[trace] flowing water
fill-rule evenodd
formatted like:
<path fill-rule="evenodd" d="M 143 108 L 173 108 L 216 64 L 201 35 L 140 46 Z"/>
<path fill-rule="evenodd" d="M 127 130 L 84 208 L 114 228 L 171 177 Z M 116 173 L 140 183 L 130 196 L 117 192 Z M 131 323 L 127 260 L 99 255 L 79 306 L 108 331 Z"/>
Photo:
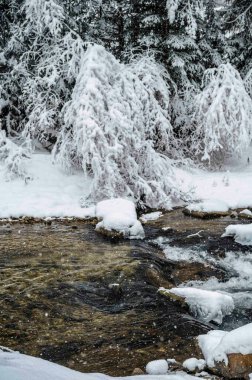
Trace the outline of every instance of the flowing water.
<path fill-rule="evenodd" d="M 234 293 L 236 312 L 224 321 L 223 327 L 228 329 L 250 320 L 251 293 L 252 251 L 238 248 L 230 239 L 220 240 L 220 235 L 231 220 L 200 221 L 184 216 L 181 210 L 176 210 L 155 221 L 145 225 L 146 237 L 144 241 L 109 240 L 97 234 L 92 224 L 79 221 L 34 222 L 29 220 L 10 222 L 3 221 L 0 225 L 0 345 L 29 354 L 42 357 L 78 370 L 88 372 L 102 372 L 114 375 L 130 375 L 135 367 L 143 368 L 149 360 L 161 358 L 175 358 L 181 361 L 191 356 L 199 355 L 194 337 L 217 326 L 196 321 L 186 308 L 162 297 L 157 291 L 160 286 L 167 288 L 184 285 L 188 283 L 208 289 L 222 290 Z"/>

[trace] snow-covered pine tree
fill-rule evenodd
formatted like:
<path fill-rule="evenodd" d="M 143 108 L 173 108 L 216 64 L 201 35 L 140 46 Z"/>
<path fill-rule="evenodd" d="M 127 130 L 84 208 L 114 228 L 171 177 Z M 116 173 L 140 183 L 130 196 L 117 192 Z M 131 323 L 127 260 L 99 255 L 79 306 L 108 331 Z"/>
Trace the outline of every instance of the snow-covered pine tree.
<path fill-rule="evenodd" d="M 228 1 L 229 5 L 226 10 L 225 23 L 226 32 L 228 36 L 229 50 L 231 63 L 237 67 L 241 74 L 245 76 L 252 67 L 252 5 L 251 0 L 232 0 Z"/>
<path fill-rule="evenodd" d="M 168 29 L 167 19 L 165 9 L 166 11 L 166 0 L 155 1 L 149 0 L 133 0 L 131 4 L 131 45 L 136 48 L 141 48 L 142 50 L 149 49 L 155 50 L 157 53 L 162 54 L 162 45 L 167 35 Z"/>
<path fill-rule="evenodd" d="M 202 92 L 196 97 L 195 104 L 194 124 L 195 129 L 192 135 L 191 149 L 193 154 L 209 164 L 213 165 L 222 162 L 224 158 L 233 155 L 240 155 L 250 144 L 252 140 L 252 100 L 247 93 L 242 79 L 238 71 L 230 63 L 221 65 L 216 69 L 208 69 L 205 74 L 204 79 L 205 86 Z"/>
<path fill-rule="evenodd" d="M 47 146 L 55 141 L 59 126 L 59 113 L 64 104 L 70 97 L 72 88 L 79 70 L 79 64 L 83 51 L 83 42 L 75 32 L 68 27 L 64 10 L 55 0 L 25 0 L 21 9 L 22 21 L 12 27 L 12 37 L 5 51 L 5 56 L 9 58 L 12 67 L 10 72 L 3 81 L 1 96 L 5 101 L 9 102 L 10 111 L 15 108 L 17 114 L 14 118 L 14 112 L 9 112 L 7 120 L 7 129 L 10 134 L 21 129 L 25 136 L 30 136 L 33 140 L 37 139 Z"/>
<path fill-rule="evenodd" d="M 164 79 L 165 70 L 151 58 L 145 58 L 127 65 L 120 64 L 116 59 L 101 46 L 96 45 L 89 47 L 83 58 L 81 67 L 71 99 L 63 109 L 63 128 L 54 150 L 55 160 L 68 170 L 75 168 L 82 168 L 86 176 L 93 177 L 90 201 L 97 201 L 105 198 L 118 197 L 132 197 L 142 206 L 169 208 L 171 197 L 180 195 L 174 179 L 170 161 L 168 157 L 169 142 L 172 137 L 171 125 L 168 118 L 169 90 Z"/>
<path fill-rule="evenodd" d="M 225 11 L 225 5 L 222 6 L 217 3 L 216 0 L 204 0 L 205 12 L 205 17 L 201 22 L 199 26 L 197 36 L 198 44 L 202 53 L 202 59 L 205 69 L 209 68 L 218 67 L 222 63 L 224 58 L 227 53 L 227 45 L 223 23 Z"/>
<path fill-rule="evenodd" d="M 166 66 L 174 84 L 174 94 L 171 103 L 171 111 L 172 123 L 178 137 L 188 132 L 187 128 L 190 123 L 190 116 L 192 113 L 192 99 L 199 90 L 203 73 L 205 69 L 201 49 L 199 43 L 199 37 L 201 25 L 205 19 L 205 5 L 203 0 L 194 1 L 194 0 L 185 1 L 181 0 L 167 0 L 166 5 L 166 9 L 169 26 L 167 37 L 163 43 L 163 49 L 166 59 Z"/>
<path fill-rule="evenodd" d="M 252 99 L 252 67 L 247 73 L 244 79 L 244 83 L 246 90 Z"/>

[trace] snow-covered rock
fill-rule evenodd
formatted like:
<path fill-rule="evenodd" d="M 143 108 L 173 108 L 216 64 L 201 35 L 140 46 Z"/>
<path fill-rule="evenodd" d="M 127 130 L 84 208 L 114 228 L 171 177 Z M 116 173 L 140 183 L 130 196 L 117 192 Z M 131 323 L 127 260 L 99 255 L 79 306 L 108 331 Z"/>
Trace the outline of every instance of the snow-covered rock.
<path fill-rule="evenodd" d="M 113 231 L 117 232 L 126 238 L 135 239 L 144 239 L 144 231 L 140 221 L 137 220 L 137 216 L 135 206 L 133 202 L 129 200 L 118 198 L 114 199 L 110 199 L 99 202 L 96 206 L 96 210 L 95 214 L 98 219 L 102 219 L 96 226 L 96 230 L 101 232 L 105 230 L 106 231 Z"/>
<path fill-rule="evenodd" d="M 248 209 L 245 209 L 241 211 L 240 214 L 241 216 L 241 214 L 244 215 L 252 216 L 252 212 Z"/>
<path fill-rule="evenodd" d="M 166 360 L 162 359 L 158 360 L 155 360 L 148 363 L 146 367 L 146 372 L 151 375 L 163 375 L 167 373 L 168 371 L 168 363 Z"/>
<path fill-rule="evenodd" d="M 228 354 L 239 353 L 243 355 L 252 354 L 252 322 L 229 332 L 221 331 L 211 331 L 204 335 L 200 335 L 198 338 L 199 344 L 208 366 L 210 367 L 214 367 L 216 362 L 220 362 L 224 361 L 227 366 L 228 362 Z"/>
<path fill-rule="evenodd" d="M 162 212 L 158 211 L 155 212 L 144 214 L 140 217 L 140 220 L 145 223 L 149 221 L 153 221 L 156 220 L 162 216 Z"/>
<path fill-rule="evenodd" d="M 206 365 L 206 361 L 204 359 L 190 358 L 183 362 L 183 367 L 188 370 L 188 371 L 193 372 L 197 370 L 201 371 L 204 370 L 204 369 Z"/>
<path fill-rule="evenodd" d="M 242 245 L 252 245 L 252 224 L 240 225 L 236 224 L 238 225 L 228 225 L 230 226 L 226 227 L 225 232 L 222 236 L 223 237 L 229 236 L 233 236 L 236 242 Z"/>
<path fill-rule="evenodd" d="M 224 316 L 231 314 L 234 309 L 234 302 L 231 296 L 227 294 L 223 294 L 219 292 L 205 290 L 189 287 L 183 288 L 173 288 L 168 291 L 174 294 L 185 298 L 186 303 L 189 305 L 190 310 L 194 316 L 206 322 L 214 321 L 219 324 L 221 324 Z"/>

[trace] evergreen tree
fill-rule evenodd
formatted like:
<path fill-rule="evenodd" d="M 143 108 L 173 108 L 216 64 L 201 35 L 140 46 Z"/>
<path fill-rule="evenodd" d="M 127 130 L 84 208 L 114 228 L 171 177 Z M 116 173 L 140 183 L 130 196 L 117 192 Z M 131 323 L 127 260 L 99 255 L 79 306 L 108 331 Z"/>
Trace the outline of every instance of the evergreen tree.
<path fill-rule="evenodd" d="M 69 99 L 79 68 L 79 63 L 83 50 L 83 42 L 75 32 L 68 27 L 64 9 L 55 0 L 25 0 L 21 9 L 21 21 L 12 27 L 12 36 L 5 50 L 5 55 L 8 59 L 11 67 L 11 71 L 2 82 L 1 96 L 9 105 L 9 112 L 5 122 L 9 134 L 13 134 L 16 130 L 23 131 L 25 136 L 30 136 L 33 140 L 37 139 L 46 145 L 50 142 L 54 142 L 59 128 L 59 119 L 60 111 L 64 104 Z"/>
<path fill-rule="evenodd" d="M 230 4 L 226 11 L 225 24 L 226 31 L 228 32 L 228 40 L 230 48 L 230 59 L 233 64 L 237 67 L 240 72 L 244 75 L 252 68 L 252 5 L 251 0 L 233 0 Z"/>

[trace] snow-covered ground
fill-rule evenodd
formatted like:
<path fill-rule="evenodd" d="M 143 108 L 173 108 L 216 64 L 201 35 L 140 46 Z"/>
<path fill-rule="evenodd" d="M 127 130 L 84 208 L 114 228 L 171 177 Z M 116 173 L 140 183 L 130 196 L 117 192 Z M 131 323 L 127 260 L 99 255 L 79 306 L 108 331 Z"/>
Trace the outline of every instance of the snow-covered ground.
<path fill-rule="evenodd" d="M 194 198 L 204 201 L 204 206 L 199 204 L 197 211 L 225 211 L 229 209 L 243 208 L 252 207 L 252 148 L 249 148 L 243 155 L 242 159 L 231 159 L 218 171 L 205 171 L 197 169 L 192 169 L 187 171 L 182 169 L 177 169 L 176 172 L 177 177 L 184 183 L 184 189 L 194 189 Z"/>
<path fill-rule="evenodd" d="M 0 349 L 0 380 L 114 380 L 120 380 L 118 379 L 130 380 L 196 380 L 196 377 L 188 375 L 182 371 L 175 374 L 157 375 L 147 375 L 124 377 L 112 377 L 101 374 L 89 374 L 81 373 L 53 363 L 37 358 L 21 354 L 17 352 L 5 352 Z"/>
<path fill-rule="evenodd" d="M 58 167 L 52 164 L 51 155 L 44 153 L 35 153 L 27 163 L 28 171 L 32 180 L 25 180 L 21 178 L 17 178 L 10 181 L 6 181 L 4 164 L 0 161 L 0 218 L 19 217 L 23 216 L 44 217 L 64 217 L 69 216 L 84 217 L 90 214 L 91 211 L 81 207 L 80 199 L 85 197 L 89 190 L 91 182 L 83 177 L 83 172 L 76 172 L 72 174 L 67 174 Z M 182 182 L 183 190 L 194 189 L 194 199 L 205 200 L 209 211 L 213 208 L 222 210 L 230 208 L 243 208 L 252 207 L 252 165 L 246 163 L 245 157 L 242 163 L 235 163 L 231 172 L 231 163 L 229 172 L 209 172 L 197 169 L 188 170 L 184 169 L 175 169 L 176 176 Z M 161 216 L 156 214 L 144 217 L 146 219 Z"/>
<path fill-rule="evenodd" d="M 33 154 L 27 165 L 28 167 L 29 175 L 34 179 L 26 181 L 21 178 L 17 178 L 10 181 L 6 181 L 5 176 L 5 170 L 4 166 L 0 161 L 0 218 L 19 217 L 25 216 L 40 217 L 48 217 L 52 216 L 57 217 L 72 216 L 81 217 L 85 217 L 86 211 L 80 207 L 80 198 L 88 192 L 89 183 L 85 181 L 81 172 L 70 175 L 63 172 L 57 167 L 51 164 L 51 155 L 43 153 Z"/>

